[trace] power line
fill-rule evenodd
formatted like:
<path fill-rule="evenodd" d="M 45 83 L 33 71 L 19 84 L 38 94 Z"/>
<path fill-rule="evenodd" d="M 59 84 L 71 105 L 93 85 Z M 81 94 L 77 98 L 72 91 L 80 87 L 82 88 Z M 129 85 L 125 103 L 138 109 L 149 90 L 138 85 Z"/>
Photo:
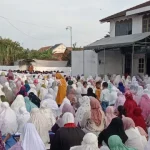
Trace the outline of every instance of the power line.
<path fill-rule="evenodd" d="M 0 18 L 6 19 L 9 20 L 17 21 L 22 23 L 31 25 L 44 28 L 55 28 L 57 27 L 44 26 L 39 25 L 34 23 L 24 21 L 18 20 L 7 18 L 3 16 L 0 16 Z"/>
<path fill-rule="evenodd" d="M 48 39 L 40 39 L 29 35 L 18 28 L 10 22 L 7 18 L 0 16 L 2 18 L 7 21 L 10 25 L 18 31 L 27 36 L 37 40 L 50 40 Z"/>

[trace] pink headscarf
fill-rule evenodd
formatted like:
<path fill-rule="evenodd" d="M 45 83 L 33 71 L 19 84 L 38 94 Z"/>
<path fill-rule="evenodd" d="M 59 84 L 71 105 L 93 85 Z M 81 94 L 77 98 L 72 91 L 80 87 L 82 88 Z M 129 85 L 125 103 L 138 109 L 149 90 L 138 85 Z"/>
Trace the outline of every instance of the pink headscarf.
<path fill-rule="evenodd" d="M 127 130 L 131 128 L 135 128 L 135 124 L 133 120 L 131 118 L 127 117 L 123 117 L 122 119 L 124 126 L 124 130 Z"/>
<path fill-rule="evenodd" d="M 142 114 L 145 120 L 147 120 L 148 117 L 150 113 L 150 99 L 147 94 L 144 94 L 141 98 L 141 100 L 139 104 L 139 105 L 142 110 Z"/>
<path fill-rule="evenodd" d="M 90 82 L 92 86 L 95 86 L 95 82 L 94 81 L 90 79 L 90 80 L 87 81 Z"/>
<path fill-rule="evenodd" d="M 100 105 L 99 101 L 93 97 L 90 98 L 91 112 L 91 120 L 93 120 L 96 125 L 99 126 L 100 126 L 101 122 L 102 116 L 100 109 L 101 108 Z"/>
<path fill-rule="evenodd" d="M 9 70 L 7 76 L 8 76 L 8 80 L 14 80 L 14 76 L 11 70 Z"/>
<path fill-rule="evenodd" d="M 106 118 L 105 116 L 106 122 L 106 127 L 108 127 L 108 126 L 111 122 L 113 118 L 117 117 L 118 116 L 114 115 L 114 107 L 112 106 L 108 106 L 106 109 Z"/>
<path fill-rule="evenodd" d="M 38 79 L 35 79 L 34 82 L 35 87 L 38 83 Z"/>
<path fill-rule="evenodd" d="M 116 110 L 118 107 L 119 106 L 123 106 L 126 100 L 125 96 L 120 92 L 117 94 L 118 97 L 114 106 Z"/>
<path fill-rule="evenodd" d="M 16 80 L 16 85 L 15 94 L 17 94 L 20 90 L 23 84 L 23 83 L 19 77 L 17 81 Z"/>

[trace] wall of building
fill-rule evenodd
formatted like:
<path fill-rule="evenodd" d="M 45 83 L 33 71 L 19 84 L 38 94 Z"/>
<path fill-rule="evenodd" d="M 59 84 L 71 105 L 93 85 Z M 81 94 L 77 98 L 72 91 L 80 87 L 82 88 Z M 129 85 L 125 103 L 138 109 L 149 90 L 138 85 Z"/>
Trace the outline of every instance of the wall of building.
<path fill-rule="evenodd" d="M 118 20 L 119 21 L 127 19 L 132 18 L 132 34 L 141 33 L 142 33 L 142 15 L 135 15 L 133 16 L 121 17 L 114 19 L 110 21 L 110 37 L 115 37 L 115 24 Z"/>
<path fill-rule="evenodd" d="M 52 53 L 64 53 L 66 49 L 66 46 L 65 46 L 62 44 L 60 45 L 52 51 L 54 52 Z"/>
<path fill-rule="evenodd" d="M 80 75 L 85 74 L 83 75 L 87 76 L 91 75 L 94 76 L 98 74 L 97 70 L 98 68 L 97 69 L 98 60 L 98 56 L 96 52 L 95 54 L 95 51 L 90 50 L 86 50 L 84 51 L 72 51 L 72 75 L 77 76 L 75 75 Z M 84 65 L 83 63 L 84 61 Z"/>
<path fill-rule="evenodd" d="M 83 73 L 83 51 L 72 51 L 71 56 L 72 57 L 71 62 L 72 74 L 73 76 L 82 75 Z"/>
<path fill-rule="evenodd" d="M 36 61 L 32 63 L 34 65 L 32 66 L 39 67 L 66 67 L 67 65 L 67 61 L 51 61 L 41 60 L 33 59 Z M 21 61 L 19 60 L 15 62 L 14 61 L 14 66 L 18 66 L 19 65 L 19 61 Z M 23 65 L 22 67 L 24 67 Z"/>
<path fill-rule="evenodd" d="M 57 70 L 61 71 L 65 72 L 63 74 L 67 75 L 71 75 L 71 67 L 35 67 L 34 70 L 37 71 L 59 71 Z M 24 69 L 23 67 L 15 66 L 0 66 L 0 74 L 2 71 L 3 70 L 7 71 L 11 69 L 12 70 L 26 70 L 24 66 Z"/>
<path fill-rule="evenodd" d="M 142 17 L 144 16 L 140 15 L 136 15 L 138 16 L 135 16 L 131 19 L 133 19 L 132 26 L 132 34 L 141 33 L 142 33 Z"/>
<path fill-rule="evenodd" d="M 104 59 L 104 51 L 100 52 L 98 54 L 98 62 L 99 60 L 98 67 L 98 72 L 99 76 L 101 74 L 122 74 L 123 72 L 123 65 L 124 67 L 123 58 L 124 56 L 118 51 L 106 51 L 105 54 L 105 62 Z"/>

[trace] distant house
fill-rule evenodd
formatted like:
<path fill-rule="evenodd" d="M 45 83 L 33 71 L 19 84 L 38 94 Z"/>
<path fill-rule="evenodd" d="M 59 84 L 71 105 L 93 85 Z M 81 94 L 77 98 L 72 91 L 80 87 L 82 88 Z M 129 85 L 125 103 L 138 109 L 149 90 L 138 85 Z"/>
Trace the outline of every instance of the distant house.
<path fill-rule="evenodd" d="M 43 47 L 38 50 L 41 52 L 43 52 L 48 50 L 51 49 L 52 46 L 45 46 L 47 47 Z"/>
<path fill-rule="evenodd" d="M 64 44 L 60 43 L 61 44 L 57 44 L 51 47 L 52 52 L 55 53 L 64 53 L 66 49 L 66 46 Z"/>
<path fill-rule="evenodd" d="M 48 46 L 40 48 L 39 51 L 42 52 L 49 50 L 51 50 L 53 54 L 53 57 L 60 61 L 63 59 L 63 56 L 66 52 L 66 50 L 68 54 L 68 51 L 72 51 L 72 48 L 70 47 L 66 47 L 64 44 L 60 43 L 61 44 L 56 44 L 53 46 Z"/>

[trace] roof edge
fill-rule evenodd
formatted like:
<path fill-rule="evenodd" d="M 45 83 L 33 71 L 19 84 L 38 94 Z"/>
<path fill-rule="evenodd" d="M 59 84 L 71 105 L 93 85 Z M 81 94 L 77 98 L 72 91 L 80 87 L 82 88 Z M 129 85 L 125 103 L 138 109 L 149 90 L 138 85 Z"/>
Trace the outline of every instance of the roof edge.
<path fill-rule="evenodd" d="M 126 12 L 132 10 L 140 8 L 147 6 L 150 6 L 150 1 L 149 0 L 145 2 L 132 7 L 127 9 L 114 14 L 99 20 L 101 23 L 108 22 L 110 22 L 110 20 L 116 18 L 124 16 L 126 16 Z"/>

